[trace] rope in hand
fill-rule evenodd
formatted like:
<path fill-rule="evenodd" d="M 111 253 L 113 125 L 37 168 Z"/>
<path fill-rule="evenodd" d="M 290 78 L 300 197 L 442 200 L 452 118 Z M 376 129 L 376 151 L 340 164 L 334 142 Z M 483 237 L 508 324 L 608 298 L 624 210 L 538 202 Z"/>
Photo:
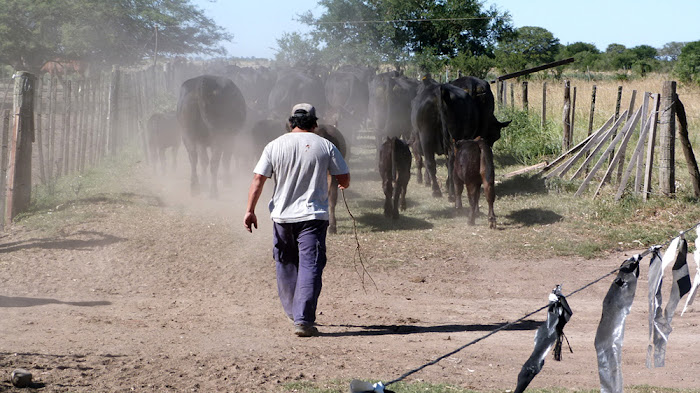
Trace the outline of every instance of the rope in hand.
<path fill-rule="evenodd" d="M 357 229 L 356 219 L 351 212 L 347 203 L 346 197 L 343 189 L 341 189 L 342 198 L 345 205 L 346 209 L 352 220 L 353 224 L 353 230 L 356 243 L 356 247 L 355 252 L 353 256 L 353 266 L 356 272 L 360 277 L 363 290 L 366 294 L 365 282 L 364 278 L 365 274 L 367 275 L 377 291 L 378 289 L 376 283 L 366 269 L 362 255 L 361 250 Z M 357 263 L 358 259 L 361 267 L 361 272 L 358 270 Z"/>
<path fill-rule="evenodd" d="M 549 307 L 549 303 L 535 310 L 512 322 L 506 324 L 489 332 L 483 336 L 479 337 L 464 345 L 427 363 L 405 373 L 399 377 L 391 381 L 387 382 L 384 386 L 388 386 L 395 383 L 403 380 L 407 377 L 423 369 L 459 352 L 464 349 L 481 341 L 500 331 L 504 330 Z M 611 275 L 615 274 L 621 269 L 618 267 L 610 272 L 586 284 L 580 288 L 575 290 L 565 297 L 570 297 L 600 281 Z M 654 246 L 645 251 L 641 254 L 631 257 L 641 261 L 644 256 L 669 244 L 675 237 L 660 245 Z M 684 231 L 680 232 L 681 236 L 699 226 L 700 222 Z"/>

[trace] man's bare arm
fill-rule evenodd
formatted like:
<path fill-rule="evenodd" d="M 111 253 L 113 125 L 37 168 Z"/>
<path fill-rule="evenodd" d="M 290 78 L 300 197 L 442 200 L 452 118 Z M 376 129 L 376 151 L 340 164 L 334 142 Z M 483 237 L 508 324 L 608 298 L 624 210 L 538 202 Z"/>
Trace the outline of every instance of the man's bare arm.
<path fill-rule="evenodd" d="M 246 211 L 244 218 L 244 225 L 246 229 L 250 232 L 252 232 L 252 225 L 257 229 L 257 218 L 255 214 L 255 208 L 261 194 L 263 190 L 264 184 L 267 179 L 267 177 L 259 174 L 255 174 L 250 186 L 249 190 L 247 206 Z"/>

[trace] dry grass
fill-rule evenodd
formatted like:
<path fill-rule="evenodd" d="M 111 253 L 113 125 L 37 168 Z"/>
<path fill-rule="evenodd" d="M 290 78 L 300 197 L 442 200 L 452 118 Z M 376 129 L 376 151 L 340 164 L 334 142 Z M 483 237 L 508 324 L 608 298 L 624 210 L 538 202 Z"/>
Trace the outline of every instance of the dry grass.
<path fill-rule="evenodd" d="M 594 115 L 593 130 L 599 128 L 615 111 L 618 92 L 618 87 L 622 86 L 622 95 L 620 107 L 620 112 L 628 109 L 631 102 L 632 92 L 636 90 L 635 109 L 641 105 L 644 92 L 661 93 L 663 82 L 672 79 L 668 74 L 651 74 L 647 77 L 622 81 L 610 79 L 602 80 L 591 80 L 571 79 L 571 94 L 573 99 L 573 92 L 576 87 L 576 94 L 574 130 L 574 141 L 581 141 L 588 133 L 591 104 L 592 88 L 596 85 L 596 99 Z M 562 124 L 562 112 L 564 97 L 564 81 L 545 81 L 536 79 L 528 81 L 528 97 L 530 112 L 542 116 L 543 84 L 547 84 L 547 101 L 546 119 L 558 124 Z M 700 86 L 683 84 L 677 84 L 677 93 L 679 98 L 685 106 L 692 138 L 692 130 L 700 130 Z M 512 86 L 516 109 L 522 109 L 522 82 L 517 82 Z M 509 83 L 507 98 L 510 107 L 511 87 Z"/>
<path fill-rule="evenodd" d="M 618 202 L 614 201 L 612 188 L 607 186 L 595 201 L 591 196 L 574 197 L 571 185 L 565 182 L 549 185 L 538 175 L 527 175 L 504 179 L 502 175 L 512 168 L 496 168 L 497 183 L 495 212 L 498 218 L 498 230 L 489 230 L 484 213 L 485 201 L 481 199 L 481 215 L 474 226 L 467 225 L 466 209 L 460 212 L 445 198 L 433 198 L 429 188 L 417 183 L 414 166 L 407 196 L 408 207 L 399 220 L 393 221 L 382 216 L 383 197 L 372 146 L 367 144 L 353 148 L 354 155 L 350 160 L 353 178 L 352 187 L 345 192 L 349 208 L 355 218 L 362 246 L 373 261 L 389 265 L 419 260 L 460 258 L 467 255 L 497 258 L 531 258 L 578 255 L 587 258 L 597 257 L 608 251 L 642 249 L 665 242 L 668 238 L 695 224 L 700 216 L 700 208 L 687 187 L 680 187 L 676 198 L 654 196 L 645 204 L 639 197 L 629 196 Z M 341 201 L 339 205 L 339 233 L 352 237 L 354 223 L 349 218 Z M 443 158 L 438 163 L 438 175 L 443 191 L 446 172 Z"/>

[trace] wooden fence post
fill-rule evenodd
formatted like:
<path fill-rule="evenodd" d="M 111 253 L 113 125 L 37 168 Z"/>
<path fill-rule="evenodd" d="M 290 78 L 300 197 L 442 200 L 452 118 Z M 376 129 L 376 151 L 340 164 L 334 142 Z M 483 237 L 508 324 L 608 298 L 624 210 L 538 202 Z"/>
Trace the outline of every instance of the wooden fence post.
<path fill-rule="evenodd" d="M 564 82 L 564 100 L 562 117 L 563 129 L 562 148 L 562 152 L 566 151 L 570 148 L 571 144 L 570 112 L 571 101 L 570 94 L 570 81 L 566 80 Z"/>
<path fill-rule="evenodd" d="M 5 219 L 5 207 L 7 186 L 6 179 L 9 156 L 8 158 L 9 153 L 8 149 L 10 129 L 10 110 L 4 110 L 2 120 L 2 129 L 0 149 L 0 229 L 4 229 Z"/>
<path fill-rule="evenodd" d="M 510 86 L 510 103 L 511 109 L 514 109 L 514 88 L 515 83 L 511 83 Z"/>
<path fill-rule="evenodd" d="M 575 121 L 576 99 L 576 95 L 577 91 L 576 87 L 573 87 L 572 98 L 571 110 L 570 121 L 570 140 L 573 145 L 574 141 L 575 127 L 574 129 Z"/>
<path fill-rule="evenodd" d="M 503 81 L 501 80 L 497 80 L 496 85 L 497 95 L 496 100 L 497 98 L 497 103 L 499 109 L 500 107 L 501 109 L 503 100 L 502 93 L 502 89 Z"/>
<path fill-rule="evenodd" d="M 688 171 L 691 178 L 691 182 L 693 186 L 694 194 L 696 198 L 700 197 L 700 172 L 698 171 L 698 167 L 688 135 L 688 128 L 686 114 L 684 106 L 676 94 L 675 99 L 676 111 L 679 124 L 679 130 L 678 135 L 687 164 Z"/>
<path fill-rule="evenodd" d="M 109 93 L 108 115 L 109 123 L 109 149 L 110 155 L 115 156 L 117 152 L 117 145 L 119 138 L 117 134 L 119 112 L 119 92 L 120 72 L 119 67 L 115 65 L 112 70 L 112 74 Z"/>
<path fill-rule="evenodd" d="M 641 192 L 643 183 L 643 154 L 639 154 L 637 159 L 636 168 L 634 190 L 634 194 L 637 195 Z M 640 130 L 646 130 L 649 125 L 646 121 L 649 110 L 649 100 L 652 94 L 646 91 L 643 96 L 642 105 L 643 121 Z"/>
<path fill-rule="evenodd" d="M 543 89 L 542 110 L 542 116 L 541 127 L 543 130 L 546 124 L 546 95 L 547 89 L 546 91 L 547 83 L 543 81 Z"/>
<path fill-rule="evenodd" d="M 594 116 L 595 109 L 596 95 L 596 85 L 593 85 L 592 89 L 591 104 L 589 117 L 588 134 L 589 135 L 592 133 Z"/>
<path fill-rule="evenodd" d="M 14 104 L 13 108 L 14 116 L 14 123 L 9 146 L 9 159 L 7 175 L 7 186 L 6 197 L 5 224 L 10 225 L 15 216 L 21 212 L 26 211 L 30 204 L 31 188 L 31 170 L 32 144 L 34 140 L 34 114 L 33 110 L 34 104 L 35 83 L 36 79 L 34 75 L 23 71 L 15 74 Z"/>
<path fill-rule="evenodd" d="M 669 196 L 675 193 L 675 110 L 674 99 L 676 95 L 676 81 L 665 81 L 663 85 L 660 109 L 660 120 L 659 141 L 660 145 L 659 160 L 659 180 L 660 192 L 667 196 Z"/>
<path fill-rule="evenodd" d="M 54 143 L 56 131 L 56 122 L 57 104 L 58 78 L 52 80 L 49 95 L 52 109 L 49 115 L 48 139 L 47 158 L 48 165 L 47 172 L 49 179 L 54 179 L 54 173 L 55 157 L 54 150 Z"/>
<path fill-rule="evenodd" d="M 63 135 L 61 139 L 61 145 L 63 169 L 63 175 L 67 175 L 69 171 L 70 136 L 71 124 L 71 109 L 72 82 L 71 80 L 67 80 L 64 86 L 64 102 Z M 58 176 L 62 175 L 59 172 Z"/>
<path fill-rule="evenodd" d="M 615 113 L 615 121 L 618 118 L 621 104 L 621 101 L 623 88 L 622 86 L 618 86 L 618 90 L 616 102 Z"/>
<path fill-rule="evenodd" d="M 648 200 L 651 189 L 651 179 L 653 166 L 655 145 L 657 129 L 657 122 L 659 114 L 660 102 L 660 94 L 657 93 L 653 96 L 654 104 L 652 108 L 653 114 L 651 121 L 647 145 L 647 155 L 645 168 L 643 192 L 642 197 L 645 202 Z"/>
<path fill-rule="evenodd" d="M 42 127 L 43 105 L 42 107 L 43 89 L 43 78 L 39 77 L 36 83 L 35 109 L 36 115 L 36 121 L 35 128 L 38 152 L 37 150 L 39 170 L 39 177 L 42 183 L 46 185 L 47 181 L 45 168 L 44 151 L 44 139 Z"/>
<path fill-rule="evenodd" d="M 528 105 L 529 107 L 528 98 L 528 83 L 529 82 L 525 81 L 522 84 L 522 99 L 523 109 L 524 111 L 528 111 Z"/>

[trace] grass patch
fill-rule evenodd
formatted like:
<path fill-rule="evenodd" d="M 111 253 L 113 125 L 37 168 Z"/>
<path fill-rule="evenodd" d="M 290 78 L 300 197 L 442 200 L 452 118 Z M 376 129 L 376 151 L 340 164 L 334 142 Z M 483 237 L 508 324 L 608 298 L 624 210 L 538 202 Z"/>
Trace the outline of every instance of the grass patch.
<path fill-rule="evenodd" d="M 137 166 L 141 158 L 140 154 L 136 148 L 126 150 L 117 157 L 107 157 L 98 165 L 88 169 L 83 173 L 63 176 L 47 184 L 39 184 L 34 186 L 32 191 L 30 208 L 13 219 L 30 229 L 41 229 L 50 234 L 56 234 L 65 226 L 79 223 L 95 221 L 103 218 L 107 215 L 105 209 L 83 209 L 84 206 L 95 205 L 112 206 L 129 205 L 138 203 L 159 204 L 158 200 L 154 197 L 139 194 L 138 186 L 132 181 L 137 170 Z"/>

